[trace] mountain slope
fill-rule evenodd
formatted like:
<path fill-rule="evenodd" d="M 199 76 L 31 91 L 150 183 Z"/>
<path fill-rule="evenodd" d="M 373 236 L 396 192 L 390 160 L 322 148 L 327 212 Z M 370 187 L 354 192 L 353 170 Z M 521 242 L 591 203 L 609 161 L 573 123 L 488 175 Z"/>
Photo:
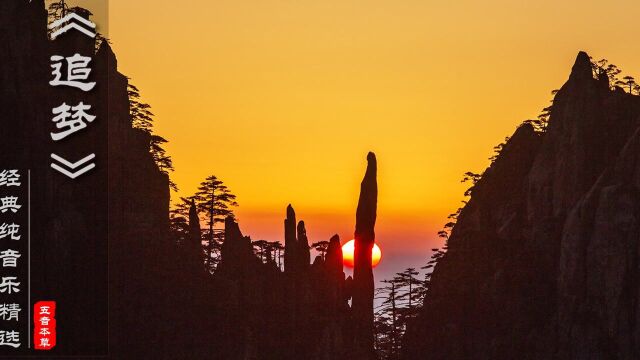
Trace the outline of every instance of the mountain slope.
<path fill-rule="evenodd" d="M 639 226 L 638 221 L 639 155 L 640 97 L 629 94 L 620 89 L 611 90 L 607 75 L 595 76 L 588 54 L 580 52 L 567 81 L 555 97 L 547 130 L 544 134 L 536 133 L 529 124 L 519 127 L 494 162 L 474 187 L 470 201 L 461 212 L 448 243 L 448 252 L 435 267 L 423 310 L 406 332 L 404 359 L 460 359 L 637 358 L 639 351 L 637 324 Z"/>

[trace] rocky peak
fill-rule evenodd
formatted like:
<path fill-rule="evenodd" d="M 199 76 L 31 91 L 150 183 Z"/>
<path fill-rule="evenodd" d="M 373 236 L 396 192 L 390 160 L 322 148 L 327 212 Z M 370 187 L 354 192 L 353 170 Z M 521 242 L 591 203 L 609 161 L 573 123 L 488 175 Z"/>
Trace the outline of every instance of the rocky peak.
<path fill-rule="evenodd" d="M 199 218 L 198 213 L 194 199 L 192 199 L 191 204 L 189 210 L 189 231 L 192 238 L 196 241 L 200 240 L 201 233 L 200 222 Z"/>
<path fill-rule="evenodd" d="M 310 249 L 308 241 L 307 234 L 304 221 L 299 221 L 297 228 L 297 235 L 298 245 L 297 249 L 298 255 L 298 262 L 301 270 L 304 270 L 309 267 L 310 261 Z"/>
<path fill-rule="evenodd" d="M 101 42 L 95 57 L 105 60 L 108 65 L 109 70 L 113 71 L 117 71 L 118 63 L 117 58 L 110 44 L 106 40 Z"/>
<path fill-rule="evenodd" d="M 221 248 L 220 262 L 218 266 L 217 274 L 222 277 L 233 279 L 241 277 L 245 274 L 252 271 L 252 267 L 255 263 L 255 258 L 250 238 L 243 236 L 238 224 L 233 216 L 225 217 L 224 241 Z"/>
<path fill-rule="evenodd" d="M 371 264 L 371 253 L 375 239 L 375 228 L 377 208 L 377 161 L 374 153 L 370 152 L 367 156 L 367 168 L 361 184 L 361 190 L 356 213 L 355 245 L 354 254 L 355 263 L 354 268 L 352 305 L 353 327 L 353 358 L 360 360 L 374 359 L 373 328 L 373 308 L 374 282 Z"/>
<path fill-rule="evenodd" d="M 356 218 L 356 231 L 355 229 L 356 245 L 359 237 L 361 241 L 372 243 L 375 239 L 374 229 L 376 220 L 377 202 L 377 161 L 374 152 L 369 152 L 367 156 L 367 166 L 365 174 L 361 184 L 360 196 L 357 209 Z"/>
<path fill-rule="evenodd" d="M 285 251 L 284 260 L 284 266 L 285 272 L 289 273 L 295 271 L 295 261 L 297 250 L 297 240 L 296 217 L 293 207 L 289 204 L 286 210 L 286 218 L 284 221 Z"/>
<path fill-rule="evenodd" d="M 639 337 L 637 252 L 640 233 L 640 211 L 637 206 L 639 182 L 637 152 L 640 121 L 640 98 L 621 91 L 610 91 L 607 76 L 594 79 L 589 55 L 579 52 L 569 78 L 555 97 L 546 133 L 538 136 L 529 126 L 521 126 L 504 146 L 502 152 L 474 187 L 471 198 L 461 213 L 449 239 L 449 250 L 435 267 L 422 315 L 407 332 L 404 358 L 465 359 L 532 358 L 538 359 L 569 358 L 593 359 L 610 358 L 637 358 Z"/>
<path fill-rule="evenodd" d="M 343 270 L 343 255 L 339 236 L 336 234 L 330 239 L 325 259 L 327 269 L 331 273 L 337 273 L 342 274 Z"/>
<path fill-rule="evenodd" d="M 581 81 L 589 80 L 593 80 L 593 71 L 590 57 L 586 52 L 580 51 L 577 56 L 574 64 L 571 71 L 570 80 Z"/>

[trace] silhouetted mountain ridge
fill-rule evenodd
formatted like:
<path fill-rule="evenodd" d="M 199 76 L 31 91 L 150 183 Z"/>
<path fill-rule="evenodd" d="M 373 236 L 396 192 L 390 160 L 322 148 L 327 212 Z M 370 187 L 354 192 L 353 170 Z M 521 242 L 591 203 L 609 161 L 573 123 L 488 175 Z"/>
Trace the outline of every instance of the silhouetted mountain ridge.
<path fill-rule="evenodd" d="M 580 51 L 568 80 L 555 96 L 547 129 L 544 134 L 535 133 L 530 125 L 522 125 L 508 141 L 498 157 L 473 188 L 471 199 L 462 210 L 448 240 L 448 251 L 435 267 L 422 313 L 409 327 L 405 340 L 404 359 L 549 359 L 555 358 L 604 359 L 631 359 L 640 356 L 640 320 L 638 252 L 640 248 L 640 214 L 638 204 L 640 181 L 639 145 L 640 98 L 617 88 L 611 89 L 607 75 L 595 73 L 588 55 Z"/>

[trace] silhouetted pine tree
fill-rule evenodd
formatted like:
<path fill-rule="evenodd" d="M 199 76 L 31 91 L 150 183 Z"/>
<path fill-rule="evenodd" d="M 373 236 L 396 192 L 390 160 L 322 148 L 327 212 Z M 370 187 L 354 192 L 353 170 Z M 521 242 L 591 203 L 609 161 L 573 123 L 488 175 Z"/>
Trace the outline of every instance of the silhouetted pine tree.
<path fill-rule="evenodd" d="M 272 251 L 274 255 L 274 259 L 276 263 L 281 270 L 283 270 L 283 268 L 284 246 L 280 241 L 275 241 L 270 243 L 270 246 Z"/>
<path fill-rule="evenodd" d="M 616 85 L 623 87 L 623 88 L 628 89 L 629 94 L 633 94 L 634 89 L 636 88 L 637 84 L 634 77 L 632 76 L 626 76 L 621 80 L 617 81 Z"/>
<path fill-rule="evenodd" d="M 471 195 L 475 185 L 482 176 L 482 174 L 474 173 L 470 171 L 469 171 L 464 174 L 462 181 L 461 179 L 461 183 L 471 182 L 472 186 L 466 190 L 464 194 L 465 196 L 469 196 Z"/>
<path fill-rule="evenodd" d="M 409 311 L 405 312 L 404 317 L 411 317 L 415 315 L 414 311 L 420 303 L 422 299 L 419 296 L 417 289 L 422 281 L 416 277 L 420 273 L 414 268 L 408 268 L 402 272 L 396 274 L 395 280 L 397 285 L 401 289 L 401 293 L 398 297 L 399 300 L 407 302 L 406 307 Z"/>
<path fill-rule="evenodd" d="M 384 301 L 376 310 L 374 324 L 377 323 L 375 327 L 379 332 L 375 334 L 376 342 L 378 347 L 376 349 L 379 353 L 380 359 L 389 360 L 399 358 L 402 333 L 399 322 L 398 293 L 396 286 L 396 281 L 394 279 L 381 281 L 387 286 L 377 289 L 377 298 Z"/>
<path fill-rule="evenodd" d="M 396 274 L 392 279 L 384 280 L 385 286 L 376 290 L 376 299 L 382 301 L 380 305 L 376 308 L 375 319 L 375 327 L 376 349 L 381 359 L 398 359 L 401 351 L 401 340 L 406 330 L 407 324 L 410 320 L 416 316 L 422 304 L 425 291 L 423 290 L 425 286 L 424 281 L 417 277 L 421 274 L 414 268 L 409 268 Z"/>
<path fill-rule="evenodd" d="M 606 75 L 609 79 L 609 83 L 612 90 L 615 89 L 616 84 L 620 81 L 618 76 L 622 71 L 615 64 L 609 63 L 608 59 L 603 59 L 595 61 L 591 58 L 591 62 L 593 73 L 593 77 L 597 79 L 602 75 Z"/>
<path fill-rule="evenodd" d="M 391 324 L 392 322 L 387 314 L 377 311 L 374 320 L 374 330 L 375 334 L 374 341 L 374 346 L 380 360 L 395 359 L 397 358 L 397 352 L 394 352 L 393 341 L 393 333 Z"/>
<path fill-rule="evenodd" d="M 208 228 L 204 235 L 207 241 L 205 252 L 206 254 L 206 266 L 209 271 L 213 272 L 217 261 L 221 242 L 223 241 L 224 232 L 214 228 L 217 223 L 223 223 L 227 216 L 233 215 L 232 207 L 237 207 L 236 196 L 230 192 L 224 183 L 215 176 L 211 175 L 204 180 L 200 185 L 197 192 L 194 197 L 199 213 L 204 214 Z"/>
<path fill-rule="evenodd" d="M 328 249 L 329 243 L 329 241 L 320 241 L 311 244 L 311 248 L 312 248 L 320 254 L 323 260 L 324 260 Z"/>
<path fill-rule="evenodd" d="M 543 109 L 541 113 L 538 115 L 536 119 L 532 120 L 525 120 L 522 124 L 528 124 L 532 126 L 537 133 L 544 133 L 546 132 L 550 117 L 554 99 L 559 90 L 554 90 L 551 92 L 552 98 L 550 101 L 551 104 Z M 495 156 L 499 155 L 499 153 Z"/>
<path fill-rule="evenodd" d="M 254 248 L 254 253 L 259 257 L 261 261 L 266 262 L 269 253 L 270 254 L 272 250 L 272 249 L 269 242 L 265 240 L 257 240 L 252 242 L 252 244 Z"/>
<path fill-rule="evenodd" d="M 171 157 L 166 152 L 163 145 L 169 142 L 161 136 L 153 134 L 153 117 L 155 116 L 151 111 L 151 106 L 141 101 L 140 91 L 134 84 L 128 84 L 128 94 L 133 128 L 135 128 L 150 134 L 150 139 L 149 150 L 159 170 L 165 174 L 169 175 L 174 169 Z M 177 192 L 179 187 L 169 178 L 169 184 L 171 189 Z"/>

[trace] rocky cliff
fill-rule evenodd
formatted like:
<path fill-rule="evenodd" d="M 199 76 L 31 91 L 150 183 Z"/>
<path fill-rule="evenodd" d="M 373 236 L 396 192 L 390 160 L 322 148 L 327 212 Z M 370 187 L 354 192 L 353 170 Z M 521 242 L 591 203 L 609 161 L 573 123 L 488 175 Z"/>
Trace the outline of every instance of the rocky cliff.
<path fill-rule="evenodd" d="M 54 41 L 48 40 L 47 29 L 48 20 L 44 0 L 5 0 L 0 3 L 0 80 L 2 95 L 0 99 L 0 168 L 20 167 L 24 175 L 30 169 L 32 202 L 31 211 L 31 300 L 55 300 L 61 310 L 57 316 L 59 339 L 53 355 L 89 357 L 110 353 L 114 356 L 141 354 L 149 350 L 148 343 L 169 335 L 148 319 L 161 316 L 172 283 L 166 280 L 169 266 L 160 259 L 168 259 L 171 248 L 167 238 L 169 198 L 168 176 L 160 171 L 149 151 L 151 138 L 149 133 L 133 128 L 126 77 L 118 72 L 116 58 L 107 41 L 99 42 L 72 30 Z M 50 58 L 54 55 L 71 56 L 77 53 L 91 58 L 89 81 L 96 82 L 96 87 L 87 93 L 68 87 L 55 87 L 48 84 L 53 78 Z M 81 101 L 92 107 L 88 113 L 97 117 L 85 129 L 61 141 L 53 141 L 50 134 L 55 129 L 51 110 L 63 103 L 75 106 Z M 73 181 L 50 168 L 52 152 L 73 161 L 94 152 L 96 168 Z"/>
<path fill-rule="evenodd" d="M 607 75 L 594 72 L 588 54 L 580 52 L 568 80 L 555 96 L 546 133 L 538 133 L 529 125 L 520 125 L 496 159 L 473 188 L 471 198 L 462 211 L 448 241 L 448 252 L 436 265 L 421 314 L 409 327 L 404 342 L 404 359 L 632 359 L 640 357 L 639 278 L 638 258 L 640 242 L 638 195 L 640 175 L 639 156 L 640 96 L 632 95 L 619 88 L 611 89 Z"/>

